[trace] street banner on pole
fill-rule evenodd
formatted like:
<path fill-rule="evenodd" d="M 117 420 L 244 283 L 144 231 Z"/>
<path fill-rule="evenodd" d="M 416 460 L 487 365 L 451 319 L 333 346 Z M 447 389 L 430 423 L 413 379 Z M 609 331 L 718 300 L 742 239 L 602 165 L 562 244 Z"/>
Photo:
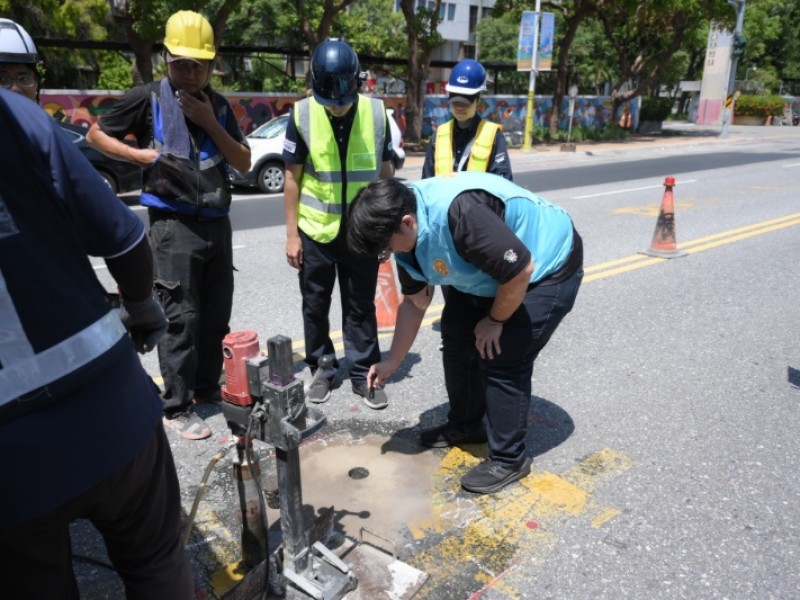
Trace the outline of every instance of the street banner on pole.
<path fill-rule="evenodd" d="M 548 12 L 543 12 L 541 20 L 541 26 L 539 43 L 538 66 L 538 71 L 550 71 L 552 67 L 555 22 L 554 13 Z"/>
<path fill-rule="evenodd" d="M 531 71 L 533 64 L 533 49 L 535 33 L 538 23 L 538 14 L 533 11 L 523 11 L 521 19 L 518 44 L 517 61 L 517 71 Z"/>

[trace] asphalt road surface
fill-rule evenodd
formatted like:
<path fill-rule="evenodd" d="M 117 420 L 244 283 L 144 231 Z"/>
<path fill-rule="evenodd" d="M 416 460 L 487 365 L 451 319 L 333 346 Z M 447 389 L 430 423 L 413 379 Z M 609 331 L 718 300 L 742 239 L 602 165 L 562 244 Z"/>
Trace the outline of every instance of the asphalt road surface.
<path fill-rule="evenodd" d="M 340 370 L 331 400 L 322 407 L 328 424 L 301 447 L 304 502 L 311 515 L 333 505 L 335 531 L 354 540 L 364 526 L 395 542 L 399 559 L 428 576 L 415 598 L 435 600 L 593 599 L 800 599 L 800 478 L 798 474 L 797 425 L 800 414 L 800 326 L 798 316 L 800 240 L 800 128 L 736 128 L 731 142 L 572 153 L 513 155 L 516 180 L 566 208 L 585 240 L 585 279 L 576 305 L 536 363 L 527 442 L 534 464 L 529 478 L 490 497 L 461 492 L 457 479 L 486 449 L 424 450 L 414 443 L 419 430 L 445 420 L 446 402 L 438 347 L 441 300 L 437 295 L 408 358 L 388 388 L 390 407 L 372 412 L 351 394 L 345 368 Z M 302 356 L 302 327 L 296 273 L 285 264 L 281 197 L 238 196 L 234 206 L 236 283 L 232 328 L 258 331 L 263 345 L 275 334 L 289 335 Z M 189 550 L 199 598 L 219 598 L 234 580 L 230 567 L 241 556 L 229 459 L 215 469 L 194 524 Z M 171 436 L 187 516 L 208 460 L 230 439 L 217 407 L 199 407 L 215 431 L 210 440 L 189 443 Z M 676 238 L 684 257 L 669 260 L 647 257 L 667 177 L 675 176 Z M 110 570 L 80 559 L 76 561 L 83 598 L 122 598 L 118 580 Z M 102 560 L 105 552 L 90 527 L 80 522 L 74 528 L 76 554 Z M 340 309 L 336 297 L 330 314 L 333 334 L 342 357 Z M 268 488 L 275 461 L 269 447 L 260 446 Z M 269 512 L 271 541 L 280 540 L 279 514 Z M 157 359 L 151 353 L 142 359 L 148 371 L 158 377 Z M 370 475 L 358 481 L 347 475 L 356 467 L 365 467 Z M 417 176 L 413 163 L 399 174 L 411 181 Z M 98 277 L 110 286 L 110 279 L 98 260 Z M 309 379 L 299 362 L 298 378 Z M 380 341 L 388 349 L 390 333 Z"/>

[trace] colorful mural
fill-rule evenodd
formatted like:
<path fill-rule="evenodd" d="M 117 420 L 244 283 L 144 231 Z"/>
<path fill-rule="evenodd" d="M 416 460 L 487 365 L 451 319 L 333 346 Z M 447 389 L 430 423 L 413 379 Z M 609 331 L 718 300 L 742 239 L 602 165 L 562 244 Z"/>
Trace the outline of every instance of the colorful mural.
<path fill-rule="evenodd" d="M 527 97 L 513 96 L 482 96 L 478 112 L 486 119 L 501 124 L 507 133 L 523 132 L 527 114 Z M 592 97 L 576 97 L 573 116 L 573 126 L 581 125 L 594 128 L 602 128 L 612 120 L 612 103 L 610 97 Z M 424 137 L 430 136 L 435 128 L 451 118 L 447 96 L 426 96 L 422 133 Z M 549 127 L 549 117 L 553 99 L 549 96 L 535 96 L 534 101 L 534 126 Z M 568 111 L 569 101 L 565 98 L 562 103 L 561 118 L 557 128 L 564 130 L 568 129 L 569 121 Z M 629 103 L 634 128 L 638 122 L 639 104 L 638 99 Z"/>
<path fill-rule="evenodd" d="M 42 90 L 40 103 L 55 119 L 89 127 L 122 96 L 122 92 L 107 91 L 99 92 L 72 90 Z M 288 112 L 292 105 L 299 97 L 295 95 L 267 94 L 225 93 L 243 131 L 247 134 L 270 119 Z M 479 112 L 487 119 L 501 124 L 507 133 L 523 132 L 527 112 L 527 98 L 518 96 L 486 96 L 481 97 Z M 581 125 L 602 129 L 611 119 L 611 99 L 607 97 L 578 97 L 575 102 L 573 126 Z M 443 95 L 426 96 L 423 117 L 422 136 L 429 137 L 437 126 L 451 118 L 447 96 Z M 552 97 L 537 96 L 534 101 L 534 126 L 548 127 Z M 405 107 L 405 95 L 380 96 L 387 106 L 395 109 L 395 117 L 402 131 L 406 130 Z M 564 98 L 559 128 L 565 130 L 569 127 L 568 100 Z M 639 100 L 629 103 L 634 129 L 638 121 Z"/>
<path fill-rule="evenodd" d="M 112 107 L 122 96 L 123 92 L 109 91 L 99 92 L 76 90 L 42 90 L 40 101 L 45 110 L 56 120 L 68 122 L 87 127 L 94 123 L 101 115 Z M 293 95 L 268 94 L 224 93 L 230 103 L 242 130 L 247 135 L 260 125 L 277 116 L 287 113 L 293 104 L 301 96 Z M 386 107 L 394 107 L 401 130 L 405 131 L 405 96 L 383 96 Z"/>

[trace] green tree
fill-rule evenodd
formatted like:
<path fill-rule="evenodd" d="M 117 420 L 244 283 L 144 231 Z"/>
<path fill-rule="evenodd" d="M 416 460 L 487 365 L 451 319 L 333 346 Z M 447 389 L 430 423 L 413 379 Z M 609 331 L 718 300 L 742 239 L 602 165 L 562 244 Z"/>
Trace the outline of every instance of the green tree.
<path fill-rule="evenodd" d="M 516 62 L 517 48 L 521 11 L 512 9 L 513 10 L 504 11 L 498 16 L 481 20 L 476 26 L 476 34 L 480 51 L 479 61 L 488 62 Z M 514 72 L 500 74 L 495 84 L 500 93 L 517 94 L 526 94 L 530 76 L 528 71 Z"/>
<path fill-rule="evenodd" d="M 333 0 L 281 0 L 280 5 L 282 10 L 290 12 L 297 17 L 300 34 L 307 47 L 312 50 L 320 43 L 329 37 L 338 37 L 336 25 L 336 19 L 350 6 L 357 0 L 341 0 L 337 2 Z"/>
<path fill-rule="evenodd" d="M 97 85 L 98 89 L 111 90 L 125 90 L 129 88 L 133 85 L 133 81 L 130 61 L 119 53 L 107 51 L 100 51 L 96 53 L 98 65 L 100 73 Z"/>
<path fill-rule="evenodd" d="M 605 37 L 601 25 L 597 19 L 593 18 L 585 21 L 577 30 L 575 39 L 570 48 L 570 54 L 573 66 L 573 82 L 579 86 L 579 92 L 583 94 L 592 94 L 600 96 L 604 93 L 604 86 L 614 78 L 614 64 L 609 58 L 612 54 L 610 46 Z"/>
<path fill-rule="evenodd" d="M 35 40 L 46 39 L 70 39 L 105 40 L 108 15 L 108 4 L 106 0 L 33 0 L 26 2 L 20 2 L 13 0 L 0 0 L 0 14 L 21 24 Z M 86 68 L 94 68 L 96 64 L 92 53 L 87 50 L 58 48 L 44 45 L 40 43 L 38 49 L 40 57 L 45 63 L 42 82 L 42 87 L 57 87 L 76 88 L 95 83 L 83 78 L 82 74 Z"/>
<path fill-rule="evenodd" d="M 746 7 L 744 22 L 744 34 L 748 40 L 743 59 L 739 61 L 737 79 L 742 80 L 747 78 L 749 83 L 753 83 L 765 93 L 778 93 L 781 88 L 781 81 L 785 79 L 800 79 L 800 42 L 798 42 L 797 29 L 800 18 L 800 0 L 748 0 Z"/>
<path fill-rule="evenodd" d="M 659 82 L 661 76 L 672 58 L 695 29 L 706 27 L 709 19 L 730 19 L 731 8 L 722 0 L 598 0 L 597 16 L 614 53 L 617 79 L 612 82 L 612 104 L 615 117 L 621 103 L 636 97 Z"/>
<path fill-rule="evenodd" d="M 550 118 L 550 128 L 551 136 L 555 135 L 560 121 L 562 100 L 566 94 L 567 81 L 569 73 L 569 61 L 571 49 L 579 29 L 584 22 L 597 11 L 596 0 L 574 0 L 570 2 L 565 1 L 558 5 L 563 22 L 563 32 L 557 39 L 555 50 L 557 63 L 556 72 L 556 79 Z"/>
<path fill-rule="evenodd" d="M 439 11 L 442 0 L 433 0 L 431 7 L 417 7 L 417 0 L 400 0 L 401 9 L 406 21 L 408 41 L 408 49 L 406 93 L 406 117 L 407 121 L 406 138 L 409 142 L 418 143 L 421 139 L 423 107 L 425 95 L 425 82 L 428 76 L 433 52 L 444 42 L 437 28 L 440 22 Z"/>

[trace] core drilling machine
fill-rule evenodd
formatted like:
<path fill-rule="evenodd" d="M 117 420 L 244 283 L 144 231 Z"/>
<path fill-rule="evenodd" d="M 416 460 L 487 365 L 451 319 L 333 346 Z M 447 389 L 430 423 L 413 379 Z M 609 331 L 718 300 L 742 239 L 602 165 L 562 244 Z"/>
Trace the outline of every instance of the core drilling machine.
<path fill-rule="evenodd" d="M 243 561 L 246 566 L 254 567 L 269 558 L 266 513 L 260 481 L 259 462 L 253 451 L 252 440 L 257 439 L 273 445 L 276 453 L 282 541 L 282 576 L 285 582 L 286 599 L 294 600 L 338 600 L 358 585 L 352 569 L 318 540 L 310 545 L 303 519 L 299 448 L 300 442 L 320 429 L 325 424 L 325 417 L 319 409 L 306 405 L 303 381 L 294 377 L 290 337 L 278 335 L 267 340 L 267 357 L 260 355 L 258 335 L 251 331 L 236 331 L 227 335 L 222 343 L 225 366 L 225 383 L 222 389 L 224 416 L 236 440 L 237 455 L 234 460 L 234 475 L 238 489 L 242 519 L 242 543 Z M 333 365 L 333 356 L 326 356 L 320 362 L 315 378 Z"/>

